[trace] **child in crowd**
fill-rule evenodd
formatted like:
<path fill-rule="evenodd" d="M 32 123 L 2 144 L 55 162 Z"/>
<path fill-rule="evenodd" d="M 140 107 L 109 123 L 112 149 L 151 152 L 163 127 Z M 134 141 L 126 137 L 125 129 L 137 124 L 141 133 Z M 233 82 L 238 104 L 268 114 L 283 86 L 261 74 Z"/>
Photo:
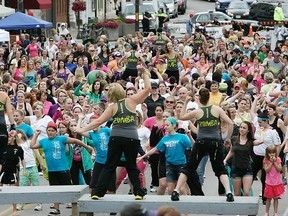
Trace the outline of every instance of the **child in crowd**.
<path fill-rule="evenodd" d="M 0 171 L 0 186 L 5 185 L 13 186 L 17 186 L 18 184 L 19 179 L 17 179 L 17 172 L 19 168 L 18 166 L 19 162 L 19 157 L 23 168 L 22 175 L 24 176 L 28 175 L 26 173 L 26 164 L 24 158 L 24 153 L 21 147 L 17 145 L 16 140 L 16 135 L 17 135 L 15 130 L 13 130 L 9 132 L 8 137 L 8 144 L 6 148 L 6 150 L 3 155 L 4 159 L 4 162 L 1 170 Z M 17 211 L 16 204 L 13 204 L 13 216 L 18 216 Z"/>
<path fill-rule="evenodd" d="M 284 194 L 284 186 L 282 183 L 282 179 L 281 172 L 282 168 L 281 161 L 280 157 L 277 156 L 277 150 L 275 145 L 270 145 L 266 148 L 266 152 L 265 157 L 263 162 L 263 166 L 266 173 L 266 177 L 264 195 L 267 199 L 266 204 L 266 211 L 265 216 L 269 216 L 269 212 L 272 198 L 274 201 L 274 216 L 278 216 L 278 201 Z"/>

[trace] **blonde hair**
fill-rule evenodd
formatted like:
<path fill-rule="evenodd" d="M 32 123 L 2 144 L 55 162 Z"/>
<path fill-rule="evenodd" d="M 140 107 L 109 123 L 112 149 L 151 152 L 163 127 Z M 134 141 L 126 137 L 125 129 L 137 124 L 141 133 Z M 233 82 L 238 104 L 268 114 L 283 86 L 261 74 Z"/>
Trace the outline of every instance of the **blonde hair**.
<path fill-rule="evenodd" d="M 114 83 L 109 85 L 108 98 L 109 102 L 113 103 L 117 103 L 120 100 L 125 98 L 126 97 L 126 93 L 122 86 L 121 85 L 117 83 Z"/>
<path fill-rule="evenodd" d="M 85 77 L 84 69 L 81 67 L 77 67 L 75 71 L 75 81 L 77 81 L 81 82 L 82 78 L 86 78 Z"/>
<path fill-rule="evenodd" d="M 35 109 L 38 105 L 43 107 L 42 110 L 43 113 L 44 109 L 44 104 L 42 102 L 38 101 L 34 103 L 32 107 L 33 110 L 35 110 Z"/>

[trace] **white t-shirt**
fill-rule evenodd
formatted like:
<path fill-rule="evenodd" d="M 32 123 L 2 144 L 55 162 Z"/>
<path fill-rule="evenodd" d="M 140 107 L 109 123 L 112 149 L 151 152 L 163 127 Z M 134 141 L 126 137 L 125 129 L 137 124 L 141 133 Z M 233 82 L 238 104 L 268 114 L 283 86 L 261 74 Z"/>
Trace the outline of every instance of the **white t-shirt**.
<path fill-rule="evenodd" d="M 21 148 L 23 149 L 24 153 L 24 159 L 26 164 L 26 168 L 31 167 L 37 166 L 36 165 L 36 161 L 35 159 L 33 150 L 30 147 L 30 140 L 25 141 L 27 142 L 21 143 Z M 22 165 L 22 163 L 20 163 L 20 167 L 23 168 Z"/>
<path fill-rule="evenodd" d="M 255 154 L 261 156 L 265 156 L 265 152 L 267 147 L 270 145 L 279 145 L 281 144 L 281 140 L 277 131 L 273 129 L 269 129 L 264 131 L 264 143 L 261 144 L 253 147 L 253 150 Z M 254 136 L 256 140 L 259 139 L 260 139 L 260 134 L 259 127 L 256 128 L 255 136 Z"/>
<path fill-rule="evenodd" d="M 54 55 L 58 50 L 58 48 L 54 43 L 52 47 L 46 46 L 46 49 L 48 52 L 49 59 L 54 59 Z"/>
<path fill-rule="evenodd" d="M 145 151 L 146 151 L 146 147 L 145 146 L 150 136 L 151 131 L 147 128 L 147 127 L 143 126 L 137 129 L 138 133 L 138 135 L 142 149 Z"/>
<path fill-rule="evenodd" d="M 41 139 L 46 138 L 48 137 L 46 131 L 47 127 L 49 122 L 54 122 L 52 118 L 50 116 L 46 115 L 39 120 L 38 121 L 36 116 L 29 116 L 30 121 L 30 125 L 34 131 L 39 130 L 41 130 L 41 132 L 38 137 L 37 139 L 38 143 Z"/>

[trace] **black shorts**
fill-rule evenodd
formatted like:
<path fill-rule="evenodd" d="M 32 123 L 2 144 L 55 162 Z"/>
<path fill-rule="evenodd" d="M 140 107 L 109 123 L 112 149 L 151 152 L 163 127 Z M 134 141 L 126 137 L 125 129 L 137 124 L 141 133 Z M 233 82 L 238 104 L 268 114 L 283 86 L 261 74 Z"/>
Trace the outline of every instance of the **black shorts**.
<path fill-rule="evenodd" d="M 16 172 L 10 171 L 12 172 L 6 171 L 4 172 L 2 172 L 0 176 L 0 183 L 3 184 L 11 184 L 9 185 L 16 184 L 18 182 L 17 177 L 17 176 Z"/>
<path fill-rule="evenodd" d="M 159 160 L 158 169 L 158 178 L 160 179 L 161 178 L 165 178 L 166 176 L 166 165 L 165 161 L 164 163 L 160 161 Z"/>
<path fill-rule="evenodd" d="M 71 175 L 69 170 L 64 170 L 66 171 L 58 171 L 52 172 L 48 172 L 49 184 L 50 185 L 72 185 Z"/>

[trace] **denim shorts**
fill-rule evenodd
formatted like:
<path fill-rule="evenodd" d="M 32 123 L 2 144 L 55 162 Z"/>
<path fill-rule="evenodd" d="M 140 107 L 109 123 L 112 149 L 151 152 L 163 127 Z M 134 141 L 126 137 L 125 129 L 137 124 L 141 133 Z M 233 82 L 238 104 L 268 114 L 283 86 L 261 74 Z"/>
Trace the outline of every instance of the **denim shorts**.
<path fill-rule="evenodd" d="M 175 182 L 177 181 L 180 174 L 182 167 L 183 169 L 184 164 L 176 165 L 174 165 L 168 162 L 166 162 L 166 181 L 169 182 Z"/>
<path fill-rule="evenodd" d="M 247 168 L 243 168 L 243 169 L 236 167 L 232 165 L 231 170 L 231 178 L 241 178 L 245 176 L 253 176 L 253 172 L 252 165 L 251 163 Z"/>

